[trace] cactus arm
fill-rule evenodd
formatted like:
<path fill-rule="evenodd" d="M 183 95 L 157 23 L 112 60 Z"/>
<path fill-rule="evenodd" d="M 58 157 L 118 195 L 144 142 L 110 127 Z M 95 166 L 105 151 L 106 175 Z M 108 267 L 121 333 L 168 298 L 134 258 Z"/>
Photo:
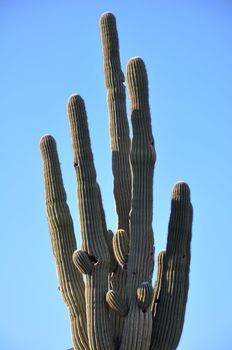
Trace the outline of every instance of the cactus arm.
<path fill-rule="evenodd" d="M 106 299 L 106 300 L 111 309 L 117 312 L 122 316 L 126 316 L 126 315 L 128 312 L 128 307 L 125 301 L 125 300 L 122 299 L 119 293 L 115 290 L 110 290 L 107 292 Z"/>
<path fill-rule="evenodd" d="M 137 298 L 139 307 L 145 312 L 150 306 L 152 301 L 153 293 L 153 288 L 150 282 L 143 282 L 137 289 Z"/>
<path fill-rule="evenodd" d="M 86 322 L 84 288 L 84 283 L 81 275 L 72 263 L 72 256 L 73 252 L 76 248 L 76 243 L 72 219 L 70 213 L 66 200 L 66 194 L 64 189 L 55 140 L 52 136 L 47 135 L 42 138 L 40 142 L 40 147 L 43 160 L 43 167 L 47 217 L 49 226 L 53 253 L 56 263 L 57 272 L 59 281 L 59 289 L 68 308 L 71 322 L 71 332 L 75 350 L 84 350 L 89 349 L 88 344 Z"/>
<path fill-rule="evenodd" d="M 120 266 L 123 270 L 126 270 L 128 258 L 129 248 L 129 235 L 125 230 L 121 229 L 117 230 L 113 238 L 113 244 L 114 254 L 117 261 Z"/>
<path fill-rule="evenodd" d="M 151 129 L 151 123 L 148 96 L 148 83 L 145 65 L 143 61 L 138 57 L 130 60 L 127 66 L 127 81 L 131 104 L 131 114 L 133 134 L 132 145 L 130 155 L 130 159 L 132 171 L 132 204 L 130 222 L 130 248 L 127 266 L 127 301 L 129 304 L 129 312 L 125 322 L 121 350 L 143 349 L 144 350 L 149 349 L 152 326 L 152 320 L 151 309 L 144 311 L 139 307 L 136 292 L 138 287 L 144 282 L 151 282 L 154 263 L 154 242 L 152 229 L 153 191 L 153 177 L 155 158 L 154 142 Z"/>
<path fill-rule="evenodd" d="M 131 176 L 129 160 L 130 145 L 129 128 L 126 112 L 126 99 L 124 81 L 124 76 L 121 68 L 119 52 L 119 43 L 115 17 L 110 13 L 104 13 L 100 19 L 100 24 L 103 52 L 104 68 L 105 84 L 107 91 L 107 98 L 109 115 L 110 131 L 110 138 L 112 153 L 112 167 L 114 179 L 114 195 L 118 220 L 117 229 L 125 229 L 128 233 L 129 225 L 129 213 L 131 205 Z"/>
<path fill-rule="evenodd" d="M 157 263 L 157 273 L 155 286 L 154 291 L 154 295 L 152 303 L 152 312 L 154 317 L 156 315 L 156 311 L 159 303 L 160 298 L 160 294 L 162 283 L 162 277 L 164 276 L 163 272 L 164 266 L 164 260 L 166 252 L 165 249 L 158 254 Z M 152 334 L 152 339 L 153 337 L 153 332 Z"/>
<path fill-rule="evenodd" d="M 93 262 L 86 251 L 80 250 L 76 250 L 73 254 L 73 262 L 79 271 L 83 274 L 91 274 L 93 269 Z"/>
<path fill-rule="evenodd" d="M 105 84 L 107 92 L 107 99 L 109 118 L 110 140 L 112 155 L 112 170 L 114 179 L 113 188 L 117 218 L 117 229 L 124 229 L 129 236 L 129 214 L 131 206 L 131 174 L 129 160 L 130 145 L 129 128 L 126 111 L 126 98 L 124 82 L 125 80 L 121 67 L 119 51 L 119 43 L 116 25 L 116 20 L 113 14 L 109 13 L 104 13 L 100 19 L 100 26 L 103 55 Z M 113 289 L 117 289 L 117 291 L 124 300 L 125 296 L 126 274 L 119 265 L 111 276 L 111 285 Z M 114 343 L 118 345 L 121 342 L 124 320 L 118 313 L 110 313 L 112 326 Z"/>
<path fill-rule="evenodd" d="M 154 319 L 151 350 L 175 350 L 179 342 L 183 327 L 187 299 L 189 284 L 190 252 L 192 217 L 192 206 L 190 200 L 190 191 L 187 183 L 179 182 L 174 187 L 172 195 L 172 199 L 171 212 L 169 224 L 167 247 L 163 262 L 162 275 L 160 286 L 159 298 L 159 302 L 154 302 L 153 307 Z"/>
<path fill-rule="evenodd" d="M 105 299 L 108 288 L 108 275 L 110 267 L 110 258 L 108 249 L 104 234 L 100 207 L 99 202 L 99 191 L 96 179 L 96 175 L 91 148 L 87 118 L 84 102 L 79 95 L 72 95 L 69 100 L 68 105 L 68 111 L 73 150 L 74 164 L 76 170 L 78 203 L 82 242 L 82 250 L 86 252 L 95 261 L 91 274 L 86 274 L 86 302 L 87 326 L 90 350 L 104 350 L 113 349 L 108 313 L 108 307 Z"/>

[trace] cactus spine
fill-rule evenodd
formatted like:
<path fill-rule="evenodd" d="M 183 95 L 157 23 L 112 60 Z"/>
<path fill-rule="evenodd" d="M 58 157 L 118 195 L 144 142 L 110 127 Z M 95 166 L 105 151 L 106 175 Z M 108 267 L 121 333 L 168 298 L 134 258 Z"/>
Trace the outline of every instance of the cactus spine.
<path fill-rule="evenodd" d="M 68 111 L 73 151 L 73 159 L 76 175 L 79 216 L 82 244 L 81 249 L 77 250 L 72 221 L 67 204 L 56 146 L 54 138 L 48 135 L 42 138 L 40 144 L 43 162 L 47 214 L 53 251 L 56 263 L 61 292 L 70 314 L 72 338 L 75 350 L 175 350 L 178 345 L 183 326 L 189 283 L 190 250 L 192 217 L 192 206 L 190 200 L 190 191 L 187 183 L 181 182 L 174 185 L 166 251 L 161 252 L 158 257 L 158 271 L 154 292 L 152 285 L 152 278 L 154 263 L 154 240 L 152 226 L 153 198 L 153 175 L 156 156 L 151 127 L 147 74 L 144 62 L 138 57 L 131 59 L 127 66 L 126 77 L 130 100 L 131 118 L 133 136 L 130 142 L 126 108 L 124 78 L 120 63 L 118 37 L 115 17 L 109 13 L 104 13 L 101 18 L 100 23 L 103 52 L 104 69 L 110 125 L 110 135 L 112 154 L 112 168 L 114 180 L 114 193 L 117 216 L 117 226 L 115 235 L 107 228 L 99 184 L 96 181 L 96 174 L 90 140 L 86 110 L 83 99 L 77 94 L 71 96 L 68 103 Z M 85 283 L 81 275 L 85 274 Z"/>

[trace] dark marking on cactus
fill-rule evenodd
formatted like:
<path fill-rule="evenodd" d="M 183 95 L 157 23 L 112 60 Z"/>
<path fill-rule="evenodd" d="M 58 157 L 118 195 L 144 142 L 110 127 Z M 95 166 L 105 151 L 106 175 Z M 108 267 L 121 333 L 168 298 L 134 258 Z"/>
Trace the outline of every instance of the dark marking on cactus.
<path fill-rule="evenodd" d="M 97 264 L 98 262 L 98 261 L 95 256 L 91 255 L 88 255 L 90 260 L 93 264 Z"/>

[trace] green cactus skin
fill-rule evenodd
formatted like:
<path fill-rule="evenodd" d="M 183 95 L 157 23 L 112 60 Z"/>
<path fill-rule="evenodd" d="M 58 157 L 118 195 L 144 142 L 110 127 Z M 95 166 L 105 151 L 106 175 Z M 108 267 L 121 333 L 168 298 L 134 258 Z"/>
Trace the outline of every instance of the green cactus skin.
<path fill-rule="evenodd" d="M 157 277 L 154 292 L 151 284 L 154 265 L 154 240 L 152 226 L 153 198 L 153 175 L 156 156 L 152 133 L 148 94 L 148 80 L 144 62 L 138 56 L 128 62 L 126 78 L 131 105 L 131 117 L 133 136 L 131 143 L 126 112 L 124 77 L 121 70 L 116 20 L 112 14 L 104 13 L 100 20 L 104 62 L 104 69 L 110 124 L 110 135 L 112 154 L 112 165 L 114 180 L 114 193 L 117 216 L 117 226 L 115 236 L 107 227 L 100 189 L 97 181 L 90 141 L 86 111 L 83 99 L 77 94 L 71 96 L 68 103 L 68 111 L 73 150 L 74 166 L 76 171 L 78 204 L 82 244 L 81 249 L 77 251 L 73 225 L 66 199 L 55 141 L 52 136 L 44 136 L 41 140 L 40 145 L 43 161 L 46 207 L 53 252 L 55 259 L 61 292 L 69 311 L 74 350 L 175 350 L 178 345 L 183 327 L 189 284 L 191 231 L 193 214 L 188 184 L 179 181 L 173 188 L 171 210 L 166 251 L 162 251 L 158 256 Z M 81 274 L 85 274 L 85 284 Z"/>
<path fill-rule="evenodd" d="M 127 66 L 127 81 L 131 105 L 131 115 L 133 135 L 130 158 L 132 173 L 132 195 L 130 221 L 130 249 L 127 266 L 127 283 L 126 298 L 129 305 L 129 312 L 125 322 L 120 350 L 137 349 L 145 350 L 149 349 L 152 327 L 152 314 L 150 309 L 145 312 L 141 310 L 137 302 L 136 291 L 142 282 L 146 281 L 151 283 L 154 264 L 154 243 L 152 227 L 152 214 L 153 208 L 152 199 L 153 177 L 155 158 L 154 142 L 151 129 L 151 122 L 148 98 L 148 84 L 147 75 L 144 63 L 140 58 L 137 57 L 130 60 Z"/>
<path fill-rule="evenodd" d="M 71 329 L 72 337 L 75 348 L 84 350 L 89 349 L 87 334 L 84 289 L 85 291 L 84 283 L 81 275 L 72 263 L 72 257 L 73 253 L 76 249 L 76 242 L 72 220 L 68 206 L 66 202 L 66 195 L 63 183 L 57 151 L 55 140 L 52 136 L 46 135 L 40 140 L 40 145 L 43 161 L 43 165 L 44 181 L 46 197 L 46 208 L 53 253 L 56 263 L 58 279 L 61 292 L 68 309 L 71 321 Z"/>
<path fill-rule="evenodd" d="M 113 239 L 114 235 L 112 231 L 108 229 L 106 239 L 108 246 L 110 254 L 111 260 L 111 265 L 110 272 L 114 272 L 117 268 L 118 264 L 117 265 L 117 261 L 114 254 L 113 245 Z"/>
<path fill-rule="evenodd" d="M 117 312 L 122 316 L 126 316 L 126 315 L 128 312 L 128 307 L 126 303 L 121 297 L 119 293 L 115 290 L 109 290 L 106 295 L 106 300 L 109 305 L 111 309 Z"/>
<path fill-rule="evenodd" d="M 139 307 L 145 312 L 147 311 L 151 304 L 153 296 L 153 288 L 150 282 L 143 282 L 137 289 L 137 299 Z"/>
<path fill-rule="evenodd" d="M 105 238 L 106 244 L 107 244 L 110 256 L 110 272 L 114 272 L 117 268 L 117 263 L 113 250 L 113 233 L 111 230 L 107 230 L 106 220 L 105 218 L 105 214 L 103 206 L 101 193 L 100 188 L 100 187 L 97 183 L 97 187 L 98 193 L 99 203 L 101 218 L 102 222 L 103 232 Z"/>
<path fill-rule="evenodd" d="M 158 254 L 157 261 L 157 273 L 155 286 L 154 291 L 154 297 L 152 303 L 152 307 L 153 317 L 155 317 L 157 309 L 160 299 L 160 295 L 162 278 L 164 265 L 164 260 L 166 252 L 165 249 Z M 154 335 L 154 332 L 151 334 Z"/>
<path fill-rule="evenodd" d="M 129 233 L 129 214 L 131 207 L 131 174 L 129 160 L 130 145 L 129 128 L 126 112 L 126 99 L 124 82 L 125 78 L 121 68 L 119 52 L 119 43 L 115 17 L 110 13 L 104 13 L 100 19 L 100 24 L 103 52 L 105 84 L 107 91 L 107 98 L 109 114 L 110 130 L 110 137 L 112 153 L 112 167 L 114 179 L 114 193 L 117 215 L 118 213 L 118 222 L 117 227 L 120 229 L 124 229 Z"/>
<path fill-rule="evenodd" d="M 129 128 L 126 111 L 126 98 L 124 82 L 125 80 L 121 67 L 119 51 L 119 43 L 115 17 L 110 13 L 104 13 L 100 19 L 100 26 L 103 54 L 104 70 L 105 84 L 107 92 L 107 99 L 109 118 L 110 140 L 112 155 L 112 170 L 114 179 L 113 188 L 117 218 L 117 229 L 123 229 L 129 234 L 129 215 L 131 207 L 131 175 L 129 159 L 130 145 Z M 111 278 L 111 287 L 117 290 L 123 300 L 125 298 L 126 274 L 119 264 Z M 110 317 L 113 334 L 113 340 L 116 346 L 121 343 L 124 321 L 117 313 L 111 313 Z"/>
<path fill-rule="evenodd" d="M 84 274 L 91 274 L 93 269 L 93 263 L 86 252 L 81 250 L 76 250 L 73 254 L 73 262 L 80 272 Z"/>
<path fill-rule="evenodd" d="M 126 231 L 122 229 L 118 229 L 120 230 L 117 230 L 113 238 L 113 248 L 116 260 L 121 267 L 122 269 L 126 270 L 127 260 L 128 262 L 129 244 L 129 237 Z"/>
<path fill-rule="evenodd" d="M 169 222 L 168 237 L 166 253 L 162 253 L 159 258 L 159 271 L 153 306 L 153 313 L 154 317 L 151 349 L 156 350 L 175 350 L 179 342 L 183 327 L 189 284 L 190 254 L 190 250 L 192 219 L 193 214 L 192 207 L 190 200 L 190 190 L 187 184 L 183 182 L 178 182 L 173 188 L 170 220 Z"/>
<path fill-rule="evenodd" d="M 73 151 L 74 165 L 76 173 L 77 183 L 77 191 L 82 242 L 82 247 L 95 262 L 91 275 L 86 275 L 86 300 L 87 326 L 90 349 L 98 350 L 113 349 L 113 345 L 108 318 L 108 310 L 105 298 L 108 288 L 108 275 L 110 268 L 110 257 L 108 247 L 105 239 L 99 202 L 99 190 L 96 181 L 96 175 L 91 148 L 87 118 L 84 102 L 82 98 L 78 95 L 72 95 L 69 100 L 68 105 L 68 111 Z M 91 201 L 87 200 L 91 197 Z"/>

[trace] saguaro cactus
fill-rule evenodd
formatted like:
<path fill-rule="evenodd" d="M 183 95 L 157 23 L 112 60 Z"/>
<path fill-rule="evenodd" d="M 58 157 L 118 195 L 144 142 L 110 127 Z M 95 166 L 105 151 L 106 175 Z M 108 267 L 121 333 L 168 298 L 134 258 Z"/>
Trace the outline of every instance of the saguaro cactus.
<path fill-rule="evenodd" d="M 66 200 L 55 139 L 49 135 L 42 137 L 40 144 L 43 162 L 47 217 L 51 236 L 52 248 L 56 263 L 60 289 L 70 315 L 72 337 L 75 350 L 149 350 L 172 350 L 177 349 L 183 326 L 189 283 L 190 249 L 192 218 L 192 206 L 190 200 L 190 191 L 187 183 L 179 182 L 173 188 L 171 211 L 168 232 L 167 249 L 158 255 L 158 271 L 154 290 L 152 286 L 152 279 L 154 263 L 154 240 L 152 226 L 153 198 L 153 175 L 156 156 L 150 116 L 147 75 L 145 65 L 141 58 L 132 58 L 127 65 L 126 77 L 131 106 L 131 119 L 133 136 L 130 142 L 126 108 L 124 78 L 120 63 L 118 38 L 115 17 L 109 13 L 104 13 L 100 21 L 103 50 L 104 69 L 110 124 L 110 135 L 112 154 L 112 167 L 114 179 L 114 194 L 118 221 L 115 234 L 107 229 L 100 188 L 97 182 L 90 140 L 86 111 L 83 99 L 77 94 L 71 96 L 68 103 L 68 111 L 73 151 L 73 158 L 77 182 L 77 192 L 82 243 L 81 249 L 77 250 L 72 221 Z"/>

